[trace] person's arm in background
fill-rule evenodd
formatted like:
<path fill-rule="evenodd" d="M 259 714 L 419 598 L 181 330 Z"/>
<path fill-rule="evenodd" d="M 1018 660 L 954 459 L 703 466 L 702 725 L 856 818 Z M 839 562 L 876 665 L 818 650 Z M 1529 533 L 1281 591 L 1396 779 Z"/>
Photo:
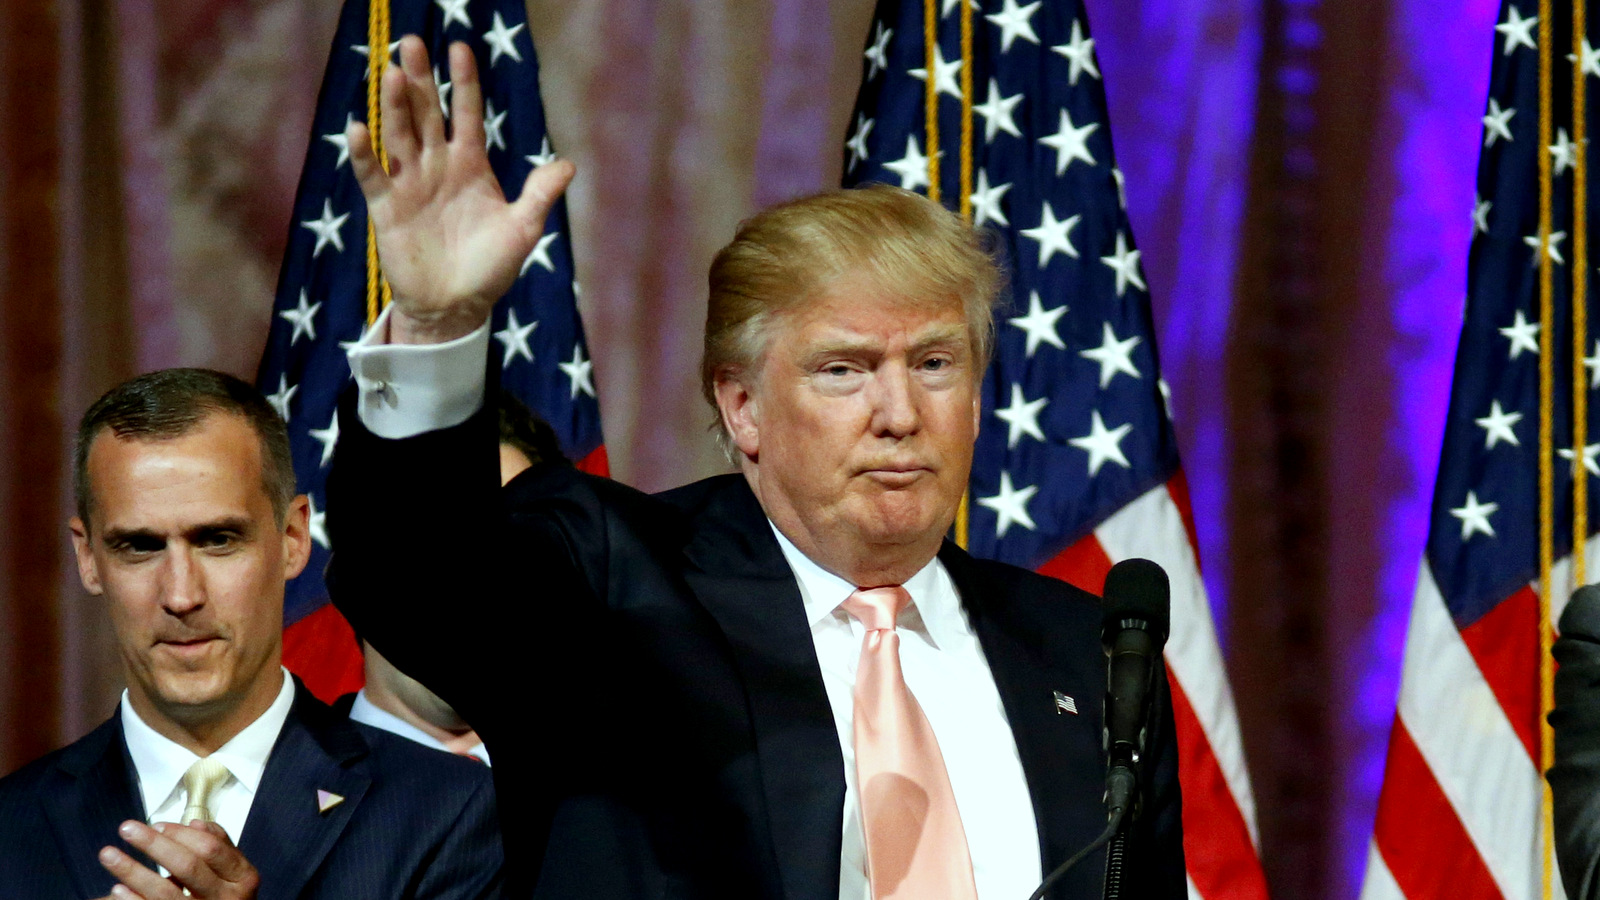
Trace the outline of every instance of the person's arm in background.
<path fill-rule="evenodd" d="M 1555 707 L 1549 718 L 1554 730 L 1554 762 L 1548 777 L 1553 792 L 1556 855 L 1567 894 L 1573 900 L 1593 900 L 1600 897 L 1600 588 L 1592 587 L 1577 591 L 1560 619 L 1560 633 L 1553 650 L 1558 668 L 1555 680 Z"/>

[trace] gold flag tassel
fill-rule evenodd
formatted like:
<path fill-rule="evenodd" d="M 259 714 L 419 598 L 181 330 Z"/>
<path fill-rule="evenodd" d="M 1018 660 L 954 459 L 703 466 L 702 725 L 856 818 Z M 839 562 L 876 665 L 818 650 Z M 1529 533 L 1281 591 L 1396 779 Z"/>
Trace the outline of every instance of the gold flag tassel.
<path fill-rule="evenodd" d="M 1553 272 L 1548 247 L 1552 230 L 1552 168 L 1550 154 L 1538 151 L 1539 211 L 1537 254 L 1540 323 L 1539 398 L 1539 548 L 1540 582 L 1539 598 L 1540 686 L 1540 772 L 1548 771 L 1552 761 L 1552 738 L 1547 718 L 1553 699 L 1553 670 L 1551 653 L 1550 595 L 1553 587 L 1552 572 L 1554 566 L 1553 409 L 1554 371 L 1552 326 L 1554 322 Z M 1552 0 L 1539 0 L 1539 148 L 1549 147 L 1552 142 L 1552 57 L 1554 37 Z M 1549 900 L 1552 896 L 1553 804 L 1548 782 L 1541 778 L 1541 858 L 1542 898 Z"/>
<path fill-rule="evenodd" d="M 961 88 L 961 134 L 958 207 L 961 217 L 970 223 L 972 217 L 973 132 L 974 128 L 973 115 L 972 66 L 973 32 L 972 3 L 962 0 L 957 4 L 960 10 L 961 64 L 960 78 Z M 957 545 L 966 550 L 969 544 L 970 487 L 962 496 L 957 512 L 955 535 Z"/>
<path fill-rule="evenodd" d="M 373 150 L 385 172 L 390 168 L 382 137 L 381 82 L 388 63 L 390 36 L 390 12 L 388 0 L 369 0 L 367 107 L 367 123 Z M 369 327 L 373 324 L 382 310 L 392 299 L 392 292 L 382 273 L 378 255 L 374 228 L 369 214 L 367 218 L 366 262 L 366 320 Z"/>

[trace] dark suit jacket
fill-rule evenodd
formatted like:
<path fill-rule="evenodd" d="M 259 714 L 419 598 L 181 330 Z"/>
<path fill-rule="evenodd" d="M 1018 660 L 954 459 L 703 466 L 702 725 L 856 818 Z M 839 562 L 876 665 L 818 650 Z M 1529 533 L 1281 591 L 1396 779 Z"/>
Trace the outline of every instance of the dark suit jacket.
<path fill-rule="evenodd" d="M 837 900 L 845 767 L 798 586 L 757 502 L 742 476 L 718 477 L 654 496 L 564 468 L 536 467 L 500 491 L 492 408 L 457 427 L 401 441 L 379 440 L 361 426 L 347 395 L 329 500 L 334 553 L 329 582 L 333 600 L 362 635 L 402 669 L 430 686 L 474 725 L 493 755 L 508 856 L 507 895 L 535 889 L 542 898 L 771 898 Z M 1092 840 L 1104 826 L 1100 702 L 1106 680 L 1096 597 L 1007 564 L 976 560 L 948 543 L 941 553 L 991 667 L 1011 725 L 1032 796 L 1046 871 Z M 1151 799 L 1136 830 L 1131 898 L 1185 897 L 1177 769 L 1164 676 L 1149 750 Z M 1052 897 L 1100 897 L 1104 855 L 1082 863 Z M 1079 699 L 1079 716 L 1058 714 L 1052 693 L 1058 690 Z"/>
<path fill-rule="evenodd" d="M 1555 681 L 1555 707 L 1549 718 L 1554 731 L 1554 763 L 1547 776 L 1553 792 L 1556 853 L 1567 896 L 1573 900 L 1597 900 L 1600 896 L 1600 596 L 1580 592 L 1568 605 L 1558 625 L 1561 633 L 1552 649 L 1558 666 Z"/>
<path fill-rule="evenodd" d="M 498 898 L 502 863 L 490 779 L 484 768 L 339 717 L 298 684 L 294 706 L 273 749 L 238 844 L 261 875 L 260 900 L 326 898 L 330 900 L 387 900 L 391 898 Z M 107 844 L 131 849 L 116 836 L 117 826 L 126 819 L 144 820 L 145 813 L 118 714 L 88 735 L 0 780 L 0 900 L 57 900 L 105 897 L 115 882 L 97 860 L 98 851 Z M 318 789 L 344 796 L 343 802 L 319 814 Z"/>

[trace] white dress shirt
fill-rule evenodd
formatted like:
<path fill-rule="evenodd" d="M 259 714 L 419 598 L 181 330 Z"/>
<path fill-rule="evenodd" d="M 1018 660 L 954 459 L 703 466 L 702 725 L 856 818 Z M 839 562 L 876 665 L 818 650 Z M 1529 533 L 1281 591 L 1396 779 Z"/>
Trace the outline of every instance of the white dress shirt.
<path fill-rule="evenodd" d="M 913 601 L 900 618 L 902 666 L 908 686 L 925 712 L 939 742 L 967 838 L 979 900 L 1016 900 L 1028 896 L 1043 878 L 1037 827 L 1019 755 L 991 672 L 945 568 L 935 559 L 904 585 Z M 386 311 L 347 354 L 359 391 L 357 411 L 365 427 L 383 438 L 402 438 L 462 423 L 482 406 L 490 326 L 486 323 L 470 335 L 438 345 L 389 345 Z M 855 588 L 810 560 L 773 527 L 798 582 L 843 753 L 846 779 L 840 885 L 840 900 L 871 900 L 854 764 L 852 719 L 855 672 L 866 630 L 839 607 Z"/>
<path fill-rule="evenodd" d="M 287 670 L 281 668 L 283 684 L 275 700 L 263 714 L 210 755 L 226 767 L 230 776 L 212 792 L 208 806 L 216 823 L 226 831 L 230 839 L 237 845 L 257 791 L 270 753 L 290 712 L 295 692 L 294 683 Z M 200 757 L 152 729 L 133 709 L 125 689 L 119 707 L 126 744 L 135 767 L 147 822 L 179 822 L 188 800 L 182 781 L 184 774 Z"/>
<path fill-rule="evenodd" d="M 349 713 L 350 719 L 408 739 L 428 747 L 450 753 L 455 752 L 431 734 L 394 714 L 371 703 L 364 688 L 357 693 Z M 485 745 L 480 742 L 462 753 L 476 757 L 485 764 L 491 763 Z"/>

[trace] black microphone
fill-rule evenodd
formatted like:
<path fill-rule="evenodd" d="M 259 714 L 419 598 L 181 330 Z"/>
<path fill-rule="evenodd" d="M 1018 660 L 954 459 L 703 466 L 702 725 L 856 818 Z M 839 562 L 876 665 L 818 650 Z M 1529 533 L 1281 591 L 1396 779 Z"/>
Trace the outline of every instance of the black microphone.
<path fill-rule="evenodd" d="M 1050 873 L 1028 899 L 1039 900 L 1077 863 L 1116 837 L 1137 796 L 1138 770 L 1143 755 L 1151 684 L 1170 626 L 1170 589 L 1167 575 L 1160 566 L 1148 560 L 1135 558 L 1119 562 L 1108 573 L 1103 592 L 1102 644 L 1108 656 L 1108 685 L 1104 706 L 1104 745 L 1108 758 L 1106 801 L 1108 813 L 1108 826 L 1097 838 Z M 1115 863 L 1120 872 L 1120 860 L 1108 860 L 1108 868 Z"/>
<path fill-rule="evenodd" d="M 1170 627 L 1170 589 L 1166 573 L 1152 561 L 1135 558 L 1122 561 L 1111 569 L 1105 582 L 1101 639 L 1108 658 L 1108 685 L 1104 703 L 1104 745 L 1108 759 L 1106 801 L 1109 815 L 1128 811 L 1136 795 L 1138 770 L 1143 756 L 1152 683 Z"/>

